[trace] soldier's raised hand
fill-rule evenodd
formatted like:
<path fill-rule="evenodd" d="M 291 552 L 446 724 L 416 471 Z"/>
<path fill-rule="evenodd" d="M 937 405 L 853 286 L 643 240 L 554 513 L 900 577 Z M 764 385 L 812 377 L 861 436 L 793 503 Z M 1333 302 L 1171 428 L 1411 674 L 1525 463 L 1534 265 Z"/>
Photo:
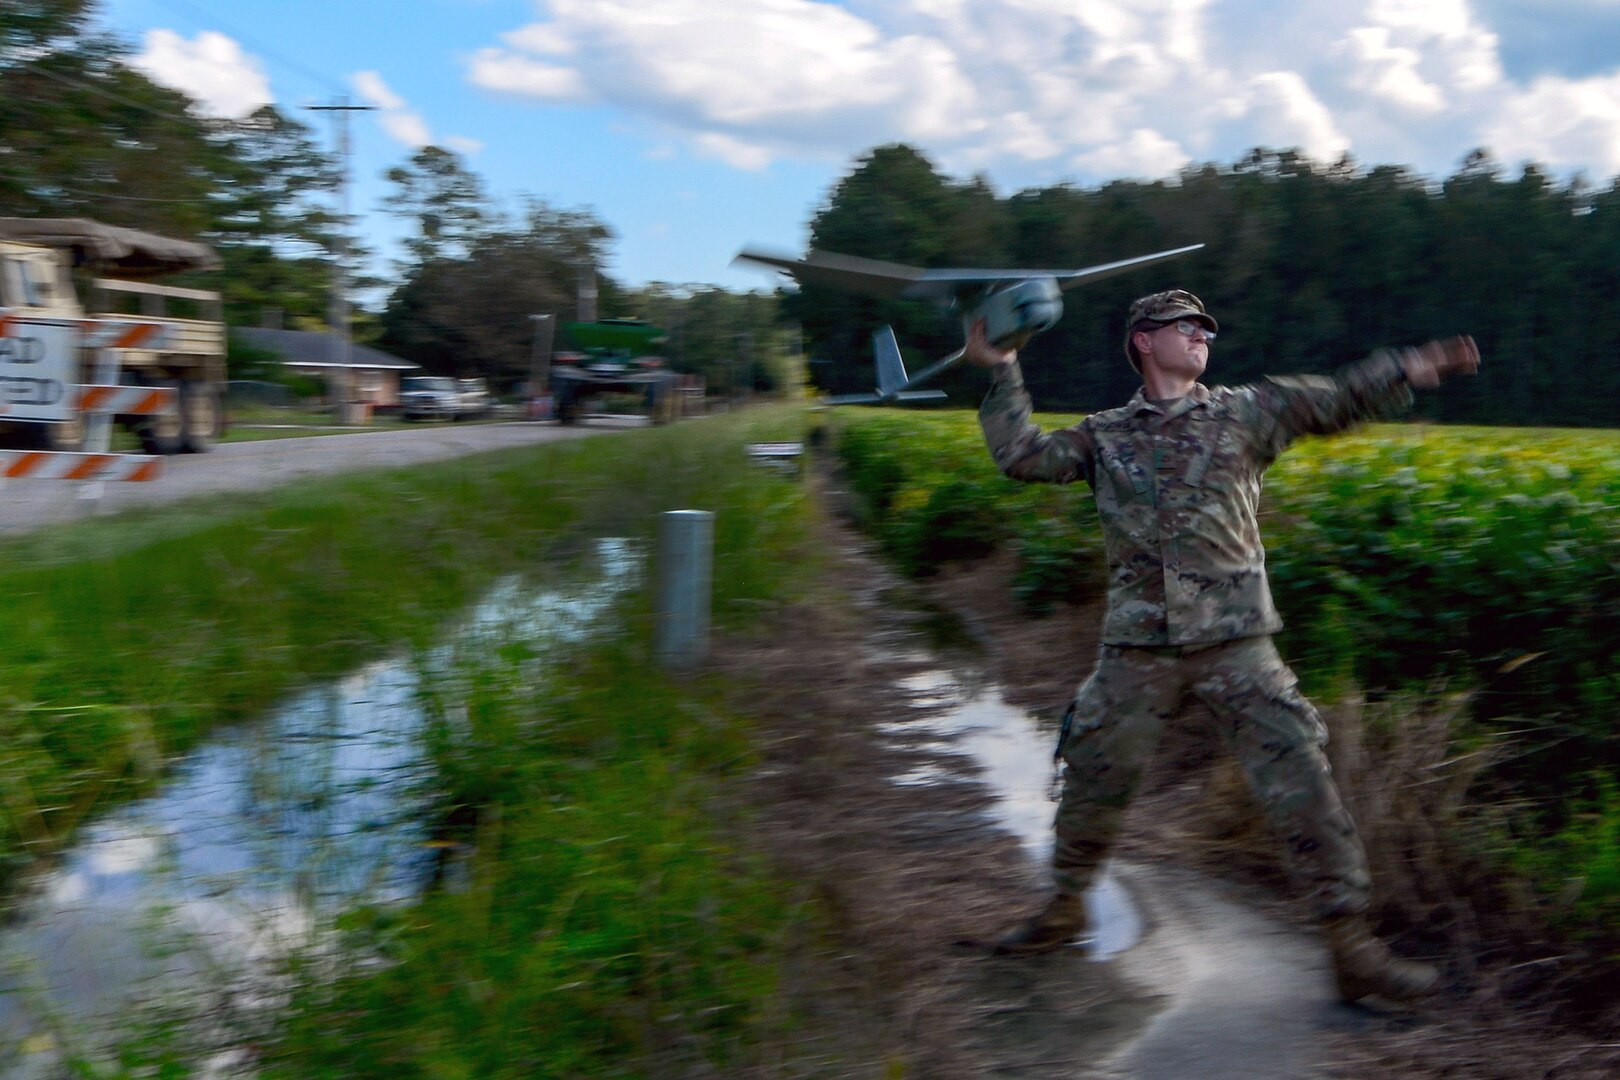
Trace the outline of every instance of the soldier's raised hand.
<path fill-rule="evenodd" d="M 1479 350 L 1471 336 L 1462 335 L 1432 342 L 1402 352 L 1401 365 L 1408 382 L 1414 387 L 1428 389 L 1438 386 L 1442 380 L 1456 374 L 1475 374 L 1480 364 Z"/>
<path fill-rule="evenodd" d="M 1015 360 L 1017 355 L 1016 349 L 1002 349 L 989 342 L 986 335 L 986 320 L 980 317 L 969 326 L 963 356 L 969 362 L 982 367 L 992 368 Z"/>

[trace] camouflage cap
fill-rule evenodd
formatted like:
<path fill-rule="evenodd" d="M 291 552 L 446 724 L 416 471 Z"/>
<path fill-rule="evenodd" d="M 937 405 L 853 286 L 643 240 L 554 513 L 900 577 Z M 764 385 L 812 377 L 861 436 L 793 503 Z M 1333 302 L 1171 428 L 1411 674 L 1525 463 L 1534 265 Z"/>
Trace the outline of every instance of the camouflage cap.
<path fill-rule="evenodd" d="M 1146 322 L 1162 325 L 1186 318 L 1199 322 L 1213 332 L 1218 331 L 1218 323 L 1206 310 L 1202 301 L 1188 290 L 1170 289 L 1139 298 L 1131 304 L 1128 314 L 1124 350 L 1133 368 L 1140 371 L 1139 360 L 1131 340 L 1135 331 L 1144 328 L 1138 324 Z"/>

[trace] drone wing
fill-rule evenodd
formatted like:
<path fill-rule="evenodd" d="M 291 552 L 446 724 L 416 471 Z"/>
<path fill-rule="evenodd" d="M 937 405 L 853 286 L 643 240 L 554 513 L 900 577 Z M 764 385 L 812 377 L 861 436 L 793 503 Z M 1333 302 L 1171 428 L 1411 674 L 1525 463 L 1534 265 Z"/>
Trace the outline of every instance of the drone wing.
<path fill-rule="evenodd" d="M 734 260 L 762 264 L 788 274 L 800 283 L 818 285 L 889 299 L 921 299 L 948 302 L 1001 285 L 1034 278 L 1055 278 L 1064 289 L 1144 267 L 1203 248 L 1201 243 L 1080 269 L 1060 270 L 981 269 L 926 269 L 828 252 L 811 251 L 801 258 L 745 247 Z"/>
<path fill-rule="evenodd" d="M 1058 280 L 1061 288 L 1066 290 L 1082 284 L 1138 269 L 1202 249 L 1206 245 L 1198 243 L 1147 255 L 1070 271 L 1057 272 L 1050 275 Z"/>
<path fill-rule="evenodd" d="M 817 285 L 889 299 L 908 297 L 907 290 L 930 272 L 920 268 L 828 252 L 811 251 L 801 258 L 753 248 L 744 248 L 732 261 L 757 263 L 782 271 L 802 284 Z"/>

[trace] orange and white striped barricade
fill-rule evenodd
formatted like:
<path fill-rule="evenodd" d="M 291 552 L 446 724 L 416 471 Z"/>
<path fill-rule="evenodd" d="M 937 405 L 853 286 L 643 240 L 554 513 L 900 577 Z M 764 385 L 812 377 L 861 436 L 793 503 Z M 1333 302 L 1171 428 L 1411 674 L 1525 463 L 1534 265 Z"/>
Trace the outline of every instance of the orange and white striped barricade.
<path fill-rule="evenodd" d="M 40 451 L 0 451 L 0 479 L 19 479 L 146 482 L 160 477 L 163 461 L 162 456 L 106 453 L 83 453 Z"/>
<path fill-rule="evenodd" d="M 170 340 L 172 330 L 165 324 L 133 319 L 65 319 L 19 314 L 16 309 L 0 309 L 0 404 L 7 419 L 47 423 L 71 421 L 81 413 L 83 397 L 78 388 L 81 382 L 102 386 L 118 383 L 119 350 L 161 348 Z M 87 380 L 81 377 L 80 355 L 89 349 L 93 370 Z M 106 450 L 106 445 L 96 446 L 92 429 L 92 450 Z M 120 410 L 96 410 L 102 415 Z"/>
<path fill-rule="evenodd" d="M 83 346 L 90 349 L 150 349 L 163 348 L 170 342 L 171 330 L 169 325 L 133 319 L 91 319 L 83 321 L 84 331 Z"/>
<path fill-rule="evenodd" d="M 118 386 L 119 350 L 164 347 L 172 333 L 165 324 L 137 319 L 69 319 L 44 317 L 0 309 L 0 411 L 6 419 L 42 423 L 64 423 L 85 417 L 87 452 L 0 451 L 0 481 L 22 479 L 78 481 L 78 497 L 97 502 L 105 481 L 151 481 L 161 474 L 161 457 L 109 453 L 112 415 L 119 413 L 147 415 L 173 410 L 177 401 L 174 390 Z M 90 357 L 91 381 L 81 384 L 80 357 Z"/>
<path fill-rule="evenodd" d="M 162 348 L 169 343 L 171 332 L 167 325 L 134 319 L 98 319 L 85 321 L 84 345 L 94 358 L 91 376 L 94 381 L 77 387 L 78 404 L 86 419 L 85 449 L 91 454 L 106 454 L 111 444 L 112 414 L 135 412 L 149 415 L 174 410 L 177 396 L 171 391 L 117 385 L 120 350 Z M 142 480 L 155 478 L 161 469 L 154 464 L 150 468 L 134 466 L 125 471 L 109 465 L 104 474 L 85 477 L 76 494 L 90 506 L 98 505 L 107 480 Z M 96 467 L 87 462 L 80 467 L 89 471 Z"/>
<path fill-rule="evenodd" d="M 177 393 L 173 388 L 96 384 L 84 384 L 77 387 L 76 398 L 78 411 L 85 413 L 149 416 L 173 412 L 177 406 Z"/>

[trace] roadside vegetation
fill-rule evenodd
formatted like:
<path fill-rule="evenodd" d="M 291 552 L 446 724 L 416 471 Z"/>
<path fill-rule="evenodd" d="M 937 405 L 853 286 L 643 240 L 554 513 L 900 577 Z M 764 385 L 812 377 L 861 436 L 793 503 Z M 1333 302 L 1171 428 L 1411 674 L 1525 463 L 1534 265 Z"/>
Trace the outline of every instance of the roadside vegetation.
<path fill-rule="evenodd" d="M 812 578 L 817 556 L 803 544 L 806 507 L 799 485 L 747 465 L 744 443 L 797 437 L 800 413 L 779 408 L 692 424 L 377 473 L 73 526 L 6 542 L 4 627 L 15 647 L 0 674 L 0 859 L 12 875 L 60 848 L 97 809 L 151 789 L 178 755 L 220 725 L 254 716 L 299 686 L 388 653 L 428 647 L 499 576 L 554 579 L 599 536 L 650 545 L 660 510 L 695 506 L 716 511 L 714 612 L 718 629 L 738 629 Z M 296 996 L 265 1060 L 293 1075 L 602 1075 L 662 1049 L 689 1061 L 724 1062 L 746 1034 L 772 1022 L 773 942 L 799 921 L 763 868 L 729 845 L 711 814 L 715 787 L 748 759 L 744 727 L 694 686 L 673 685 L 650 664 L 650 599 L 638 593 L 614 631 L 538 678 L 521 646 L 476 661 L 459 700 L 443 688 L 427 695 L 440 777 L 433 799 L 443 836 L 477 843 L 466 889 L 431 896 L 418 909 L 353 918 L 365 955 L 397 962 L 310 981 Z M 197 1032 L 185 1024 L 155 1030 L 129 1050 L 128 1068 L 187 1059 Z"/>
<path fill-rule="evenodd" d="M 449 855 L 442 883 L 411 904 L 360 909 L 343 917 L 340 935 L 289 961 L 269 1010 L 230 989 L 176 1014 L 154 1013 L 115 1065 L 84 1059 L 82 1075 L 189 1075 L 207 1038 L 252 1053 L 253 1066 L 272 1077 L 767 1074 L 803 1030 L 789 983 L 828 914 L 740 839 L 729 790 L 755 763 L 749 718 L 736 712 L 736 694 L 705 678 L 669 680 L 650 663 L 650 574 L 599 636 L 537 662 L 532 641 L 465 655 L 422 691 L 431 760 L 431 836 Z M 1283 645 L 1330 713 L 1340 769 L 1353 769 L 1386 921 L 1501 972 L 1504 991 L 1582 1003 L 1590 1017 L 1612 1004 L 1600 981 L 1615 952 L 1617 798 L 1606 718 L 1615 690 L 1603 636 L 1616 611 L 1618 439 L 1613 434 L 1402 427 L 1298 446 L 1272 471 L 1265 524 L 1278 596 L 1292 627 Z M 800 437 L 803 413 L 783 408 L 353 478 L 73 526 L 5 542 L 11 663 L 0 671 L 0 851 L 10 872 L 44 858 L 100 807 L 151 789 L 178 755 L 219 725 L 255 716 L 303 684 L 339 674 L 372 657 L 431 649 L 468 605 L 504 576 L 565 582 L 598 536 L 650 543 L 659 510 L 693 506 L 717 511 L 715 613 L 721 630 L 747 630 L 762 613 L 819 592 L 813 509 L 801 484 L 744 465 L 743 443 Z M 1100 596 L 1100 542 L 1083 489 L 1011 484 L 992 470 L 971 414 L 840 409 L 826 422 L 863 522 L 893 561 L 915 576 L 1007 546 L 1018 555 L 1015 587 L 1031 614 Z"/>
<path fill-rule="evenodd" d="M 1443 943 L 1468 964 L 1483 954 L 1499 969 L 1523 962 L 1513 986 L 1527 995 L 1558 985 L 1565 1005 L 1587 1014 L 1613 1008 L 1611 976 L 1620 953 L 1620 746 L 1612 732 L 1620 685 L 1614 662 L 1614 628 L 1620 615 L 1620 437 L 1612 431 L 1417 427 L 1382 426 L 1293 447 L 1269 473 L 1263 522 L 1272 584 L 1288 628 L 1280 643 L 1313 694 L 1333 712 L 1352 790 L 1368 793 L 1357 808 L 1372 848 L 1387 921 Z M 1018 556 L 1012 587 L 1029 613 L 1040 616 L 1059 602 L 1097 600 L 1104 589 L 1101 539 L 1088 489 L 1010 483 L 988 461 L 973 413 L 841 410 L 836 417 L 838 451 L 865 526 L 900 567 L 918 576 L 1006 545 Z M 1036 418 L 1049 431 L 1076 418 L 1047 415 Z"/>

